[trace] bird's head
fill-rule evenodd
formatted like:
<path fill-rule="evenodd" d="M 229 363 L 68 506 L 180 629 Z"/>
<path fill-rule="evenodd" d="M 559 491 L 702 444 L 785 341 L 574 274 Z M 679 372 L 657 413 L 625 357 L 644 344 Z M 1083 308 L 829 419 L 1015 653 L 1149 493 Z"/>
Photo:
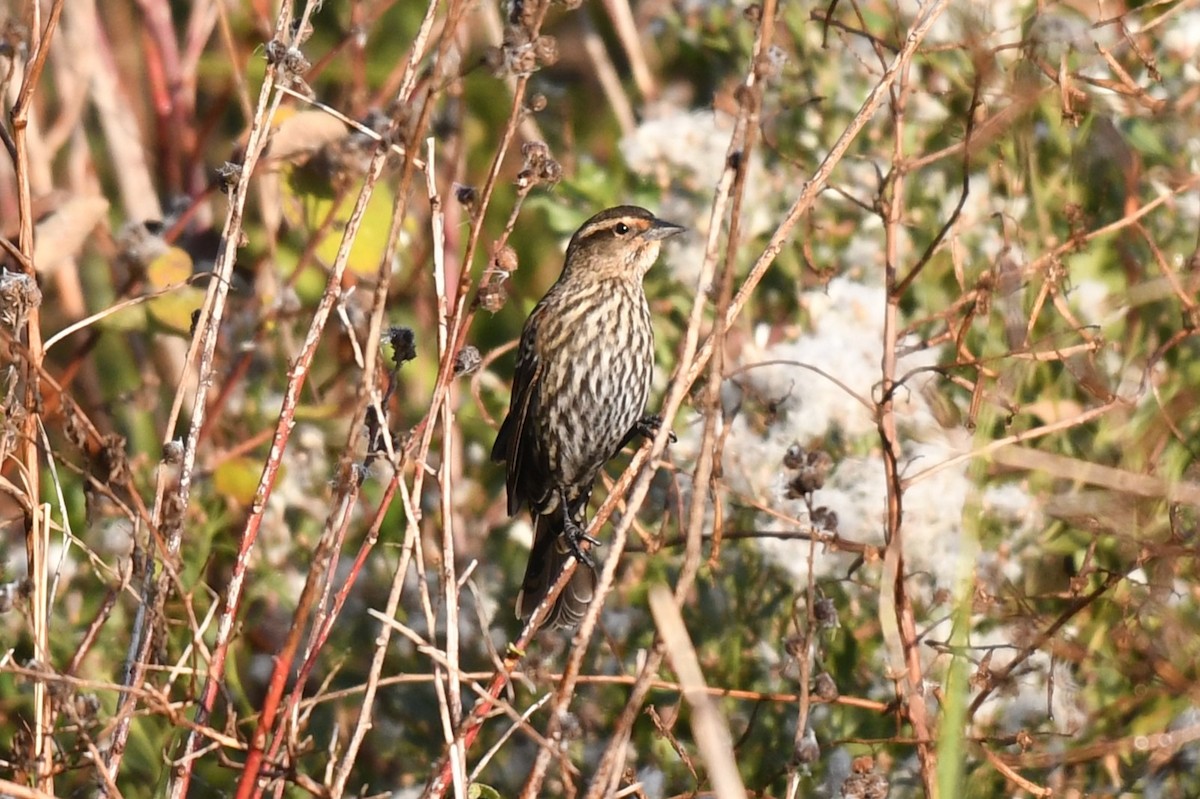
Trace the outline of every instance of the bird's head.
<path fill-rule="evenodd" d="M 573 236 L 568 247 L 562 277 L 573 279 L 622 278 L 641 280 L 657 258 L 664 240 L 685 230 L 682 226 L 659 219 L 645 209 L 634 206 L 618 206 L 601 212 L 586 221 Z"/>

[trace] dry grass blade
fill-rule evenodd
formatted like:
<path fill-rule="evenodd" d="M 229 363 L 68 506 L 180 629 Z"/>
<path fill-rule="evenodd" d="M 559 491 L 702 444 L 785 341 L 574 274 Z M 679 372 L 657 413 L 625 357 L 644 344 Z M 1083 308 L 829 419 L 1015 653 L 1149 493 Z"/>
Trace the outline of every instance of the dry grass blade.
<path fill-rule="evenodd" d="M 649 601 L 658 631 L 663 640 L 669 662 L 678 676 L 684 697 L 692 709 L 692 723 L 697 744 L 704 762 L 717 799 L 736 799 L 747 796 L 733 753 L 733 741 L 727 724 L 707 690 L 702 669 L 673 595 L 665 586 L 657 585 L 650 589 Z"/>

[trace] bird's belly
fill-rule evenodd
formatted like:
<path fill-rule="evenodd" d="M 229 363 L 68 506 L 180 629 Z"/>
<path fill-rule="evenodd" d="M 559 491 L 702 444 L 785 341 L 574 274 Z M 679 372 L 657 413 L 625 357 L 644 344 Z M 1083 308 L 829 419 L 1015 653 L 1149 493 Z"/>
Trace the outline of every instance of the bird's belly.
<path fill-rule="evenodd" d="M 557 475 L 561 485 L 590 484 L 599 470 L 615 453 L 616 449 L 644 412 L 652 378 L 652 344 L 648 330 L 645 336 L 636 336 L 624 347 L 600 346 L 605 339 L 614 340 L 604 335 L 595 337 L 595 345 L 578 350 L 572 364 L 566 367 L 569 377 L 561 382 L 552 396 L 542 396 L 542 401 L 549 404 L 558 423 L 549 426 L 543 439 L 551 473 Z"/>

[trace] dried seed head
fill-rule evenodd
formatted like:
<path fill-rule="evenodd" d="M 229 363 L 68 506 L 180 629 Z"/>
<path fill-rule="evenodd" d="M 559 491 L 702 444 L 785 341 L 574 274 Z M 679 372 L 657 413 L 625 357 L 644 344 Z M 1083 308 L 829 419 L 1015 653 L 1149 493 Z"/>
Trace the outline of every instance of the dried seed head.
<path fill-rule="evenodd" d="M 777 46 L 772 46 L 764 56 L 760 64 L 759 70 L 762 78 L 767 81 L 774 80 L 780 77 L 788 61 L 788 56 L 785 50 Z"/>
<path fill-rule="evenodd" d="M 477 370 L 481 364 L 482 358 L 478 349 L 472 345 L 467 345 L 460 350 L 456 355 L 454 365 L 454 376 L 458 377 L 470 374 Z"/>
<path fill-rule="evenodd" d="M 242 173 L 242 165 L 226 161 L 221 167 L 217 169 L 218 181 L 218 187 L 223 194 L 229 194 L 235 189 Z"/>
<path fill-rule="evenodd" d="M 826 597 L 821 597 L 813 604 L 813 616 L 819 627 L 826 629 L 835 629 L 840 627 L 836 606 L 832 600 Z"/>
<path fill-rule="evenodd" d="M 130 470 L 127 454 L 127 443 L 126 438 L 118 434 L 110 434 L 102 437 L 100 449 L 95 453 L 93 474 L 99 481 L 108 485 L 125 483 L 130 477 Z"/>
<path fill-rule="evenodd" d="M 786 468 L 794 470 L 799 468 L 804 464 L 805 450 L 797 443 L 793 443 L 788 449 L 784 456 L 783 463 Z"/>
<path fill-rule="evenodd" d="M 489 269 L 485 272 L 484 279 L 478 291 L 476 301 L 480 306 L 492 313 L 496 312 L 502 308 L 507 298 L 506 282 L 511 273 L 518 268 L 518 259 L 515 251 L 509 245 L 505 245 L 493 253 L 492 261 Z"/>
<path fill-rule="evenodd" d="M 538 168 L 550 155 L 548 146 L 544 142 L 536 141 L 527 141 L 522 146 L 522 155 L 525 160 L 526 167 L 534 169 Z"/>
<path fill-rule="evenodd" d="M 411 328 L 400 326 L 391 326 L 386 333 L 386 340 L 393 346 L 393 366 L 398 369 L 406 362 L 413 360 L 417 357 L 415 346 L 415 335 Z"/>
<path fill-rule="evenodd" d="M 793 763 L 798 766 L 806 768 L 817 761 L 820 757 L 820 746 L 811 727 L 806 727 L 804 733 L 795 743 L 793 755 Z"/>
<path fill-rule="evenodd" d="M 311 20 L 306 21 L 302 16 L 296 16 L 291 21 L 289 25 L 289 31 L 293 45 L 299 45 L 304 43 L 310 39 L 314 31 L 314 27 Z"/>
<path fill-rule="evenodd" d="M 92 721 L 96 719 L 101 707 L 100 701 L 96 695 L 92 693 L 74 695 L 74 706 L 75 712 L 79 719 L 83 721 Z"/>
<path fill-rule="evenodd" d="M 822 672 L 815 677 L 814 684 L 814 688 L 813 692 L 817 697 L 826 702 L 833 702 L 841 695 L 832 676 L 827 672 Z"/>
<path fill-rule="evenodd" d="M 311 64 L 298 47 L 286 45 L 278 39 L 274 39 L 266 45 L 266 59 L 269 65 L 275 66 L 281 82 L 310 90 L 302 77 L 311 69 Z"/>
<path fill-rule="evenodd" d="M 784 464 L 796 470 L 796 475 L 788 482 L 788 494 L 790 498 L 806 497 L 823 487 L 833 467 L 833 458 L 824 450 L 809 451 L 788 449 Z"/>
<path fill-rule="evenodd" d="M 557 183 L 562 177 L 562 167 L 551 155 L 548 147 L 545 143 L 536 141 L 525 142 L 521 149 L 524 160 L 522 171 L 517 175 L 516 184 L 522 190 L 528 189 L 540 183 Z"/>
<path fill-rule="evenodd" d="M 564 712 L 559 716 L 560 722 L 559 728 L 561 737 L 560 743 L 565 750 L 567 744 L 580 739 L 583 734 L 583 727 L 579 718 L 576 714 L 569 712 Z"/>
<path fill-rule="evenodd" d="M 555 160 L 549 159 L 543 164 L 538 176 L 542 182 L 553 184 L 558 183 L 562 178 L 563 170 L 561 164 Z"/>
<path fill-rule="evenodd" d="M 515 272 L 519 266 L 517 254 L 511 246 L 505 245 L 495 254 L 493 261 L 494 268 L 502 272 L 505 278 Z"/>
<path fill-rule="evenodd" d="M 280 63 L 286 54 L 287 47 L 280 39 L 273 39 L 265 45 L 264 51 L 267 63 L 273 65 Z"/>
<path fill-rule="evenodd" d="M 476 188 L 472 186 L 460 184 L 454 184 L 455 199 L 473 213 L 478 199 L 478 193 Z"/>
<path fill-rule="evenodd" d="M 163 448 L 163 459 L 165 463 L 172 465 L 177 465 L 182 463 L 184 452 L 184 445 L 181 439 L 175 439 L 165 444 Z"/>
<path fill-rule="evenodd" d="M 852 773 L 843 783 L 840 793 L 845 799 L 885 799 L 889 795 L 890 785 L 884 776 L 874 771 L 874 759 L 870 756 L 864 756 L 855 760 L 852 765 Z"/>
<path fill-rule="evenodd" d="M 812 524 L 816 527 L 827 532 L 836 534 L 838 531 L 838 524 L 839 520 L 836 512 L 829 508 L 824 506 L 820 506 L 812 510 L 810 517 Z"/>
<path fill-rule="evenodd" d="M 478 291 L 477 300 L 480 306 L 491 313 L 495 313 L 502 309 L 507 299 L 507 292 L 501 279 L 483 284 Z"/>
<path fill-rule="evenodd" d="M 0 323 L 14 331 L 24 326 L 29 313 L 41 304 L 42 294 L 34 277 L 18 272 L 9 272 L 0 266 Z"/>
<path fill-rule="evenodd" d="M 542 66 L 551 66 L 559 60 L 559 52 L 556 39 L 552 36 L 544 35 L 538 37 L 534 44 L 534 51 L 536 60 Z"/>
<path fill-rule="evenodd" d="M 518 76 L 528 75 L 534 72 L 537 66 L 536 52 L 529 44 L 523 44 L 519 46 L 510 47 L 505 49 L 507 69 L 511 74 Z"/>
<path fill-rule="evenodd" d="M 141 222 L 131 222 L 122 227 L 117 233 L 116 240 L 120 261 L 137 274 L 144 274 L 144 270 L 158 257 L 167 251 L 168 245 L 162 235 L 162 223 L 154 220 L 146 220 Z"/>

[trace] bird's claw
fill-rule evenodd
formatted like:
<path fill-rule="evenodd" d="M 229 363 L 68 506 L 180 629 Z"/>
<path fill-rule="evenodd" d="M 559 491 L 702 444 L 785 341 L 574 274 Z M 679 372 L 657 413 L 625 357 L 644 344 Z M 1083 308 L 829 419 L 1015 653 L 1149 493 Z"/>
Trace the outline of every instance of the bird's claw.
<path fill-rule="evenodd" d="M 601 543 L 595 538 L 587 534 L 585 530 L 578 524 L 568 519 L 565 524 L 564 535 L 569 549 L 572 556 L 583 565 L 595 569 L 595 563 L 590 554 L 582 548 L 581 543 L 585 542 L 592 546 L 597 546 Z"/>
<path fill-rule="evenodd" d="M 660 415 L 656 414 L 646 414 L 639 419 L 635 424 L 635 431 L 640 435 L 648 439 L 653 439 L 657 434 L 662 425 L 662 419 Z M 668 442 L 672 444 L 677 442 L 677 435 L 671 430 L 668 435 Z"/>

